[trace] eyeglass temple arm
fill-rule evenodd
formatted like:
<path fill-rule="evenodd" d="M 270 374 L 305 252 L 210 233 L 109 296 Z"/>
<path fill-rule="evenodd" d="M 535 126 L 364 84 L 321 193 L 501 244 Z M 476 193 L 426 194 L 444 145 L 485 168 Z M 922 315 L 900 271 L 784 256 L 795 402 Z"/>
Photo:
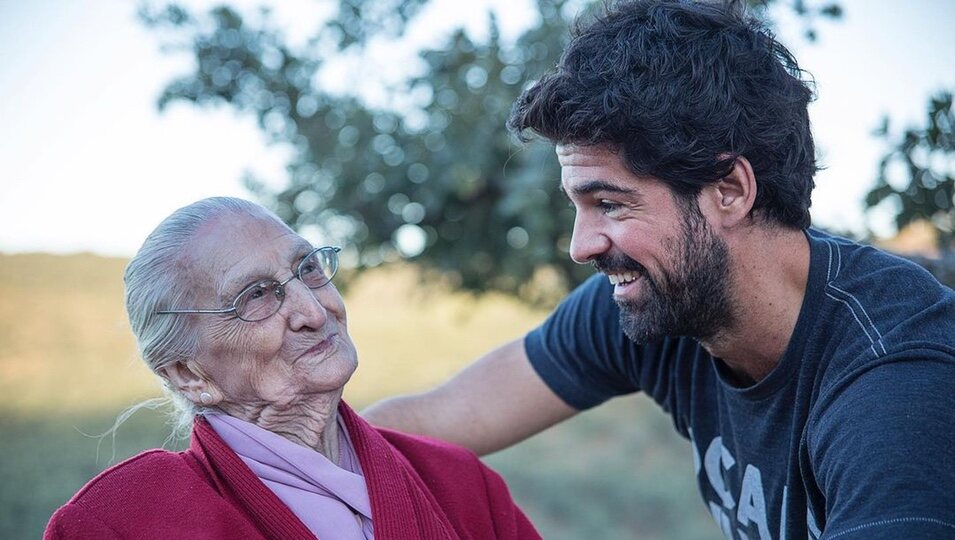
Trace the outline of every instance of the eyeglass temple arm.
<path fill-rule="evenodd" d="M 226 313 L 235 311 L 237 309 L 234 307 L 230 308 L 218 309 L 190 309 L 168 310 L 158 310 L 154 313 L 161 314 L 177 314 L 200 313 Z"/>

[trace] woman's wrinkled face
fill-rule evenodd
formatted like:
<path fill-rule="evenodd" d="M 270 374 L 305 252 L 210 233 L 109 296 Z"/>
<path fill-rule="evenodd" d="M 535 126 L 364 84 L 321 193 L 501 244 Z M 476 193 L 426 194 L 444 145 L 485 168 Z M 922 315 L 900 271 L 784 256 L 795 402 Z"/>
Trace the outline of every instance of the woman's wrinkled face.
<path fill-rule="evenodd" d="M 338 394 L 357 367 L 357 352 L 348 334 L 345 308 L 342 297 L 331 282 L 317 289 L 310 289 L 298 279 L 291 279 L 285 286 L 285 299 L 277 313 L 261 321 L 247 323 L 232 314 L 195 316 L 194 324 L 200 325 L 200 351 L 194 361 L 202 375 L 215 385 L 221 395 L 220 408 L 254 410 L 269 406 L 278 410 L 295 408 L 317 396 Z M 188 253 L 183 262 L 187 285 L 195 294 L 196 306 L 231 307 L 236 296 L 250 284 L 267 278 L 282 282 L 294 275 L 302 259 L 313 247 L 290 229 L 269 216 L 230 213 L 212 219 L 202 227 L 188 247 Z"/>

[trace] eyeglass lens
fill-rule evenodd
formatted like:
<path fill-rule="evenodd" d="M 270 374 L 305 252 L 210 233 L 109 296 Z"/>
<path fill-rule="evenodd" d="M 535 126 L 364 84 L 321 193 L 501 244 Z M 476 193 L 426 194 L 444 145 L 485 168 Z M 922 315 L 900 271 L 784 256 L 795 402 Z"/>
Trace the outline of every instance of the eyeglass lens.
<path fill-rule="evenodd" d="M 251 322 L 265 319 L 278 311 L 285 298 L 285 286 L 280 282 L 273 280 L 264 280 L 252 285 L 239 294 L 234 303 L 236 314 L 240 319 Z M 301 261 L 296 270 L 296 275 L 309 289 L 317 289 L 327 284 L 337 271 L 338 261 L 337 251 L 333 248 L 321 248 L 312 252 Z"/>

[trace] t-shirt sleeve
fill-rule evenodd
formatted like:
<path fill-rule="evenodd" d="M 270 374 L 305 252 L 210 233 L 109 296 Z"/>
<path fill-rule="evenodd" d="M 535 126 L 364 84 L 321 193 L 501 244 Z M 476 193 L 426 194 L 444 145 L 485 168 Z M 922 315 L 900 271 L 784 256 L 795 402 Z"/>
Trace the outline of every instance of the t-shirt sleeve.
<path fill-rule="evenodd" d="M 920 359 L 883 363 L 831 389 L 824 410 L 809 427 L 807 442 L 816 484 L 824 496 L 826 518 L 822 538 L 857 539 L 924 538 L 955 538 L 955 393 L 952 389 L 955 382 L 955 358 L 926 352 Z"/>
<path fill-rule="evenodd" d="M 525 351 L 536 372 L 561 399 L 578 410 L 589 409 L 615 396 L 639 391 L 632 355 L 634 344 L 627 339 L 620 326 L 618 309 L 612 299 L 612 288 L 605 276 L 595 275 L 583 283 L 564 300 L 543 324 L 529 333 L 524 340 Z"/>

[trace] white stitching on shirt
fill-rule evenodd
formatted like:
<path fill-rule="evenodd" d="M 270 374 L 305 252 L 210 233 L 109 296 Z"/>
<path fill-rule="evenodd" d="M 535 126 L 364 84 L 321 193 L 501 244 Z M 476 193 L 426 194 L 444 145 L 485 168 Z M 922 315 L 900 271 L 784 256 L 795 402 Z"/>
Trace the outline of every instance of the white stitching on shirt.
<path fill-rule="evenodd" d="M 882 336 L 859 300 L 851 294 L 841 289 L 830 283 L 829 286 L 833 289 L 845 295 L 854 301 L 854 302 L 862 312 L 873 331 L 878 338 L 877 343 L 879 344 L 883 354 L 886 354 L 887 352 L 882 342 Z"/>
<path fill-rule="evenodd" d="M 857 526 L 846 530 L 829 537 L 830 540 L 865 528 L 899 523 L 912 522 L 925 522 L 948 527 L 955 529 L 955 524 L 947 523 L 947 522 L 932 518 L 920 517 L 909 517 L 905 518 L 899 518 L 874 522 Z"/>
<path fill-rule="evenodd" d="M 841 251 L 838 245 L 835 241 L 830 239 L 833 243 L 835 249 L 837 261 L 836 265 L 836 269 L 834 279 L 838 277 L 841 270 Z"/>
<path fill-rule="evenodd" d="M 874 347 L 875 341 L 869 333 L 866 328 L 857 315 L 851 304 L 844 300 L 833 295 L 827 291 L 826 296 L 841 303 L 845 304 L 856 321 L 870 342 L 870 348 L 876 357 L 879 357 L 879 354 Z"/>
<path fill-rule="evenodd" d="M 825 244 L 828 250 L 828 261 L 827 272 L 826 283 L 828 284 L 831 280 L 832 259 L 833 253 L 832 254 L 833 249 L 832 245 L 827 241 Z"/>
<path fill-rule="evenodd" d="M 833 239 L 826 239 L 825 243 L 829 251 L 829 267 L 827 271 L 826 287 L 843 294 L 854 302 L 855 306 L 844 299 L 836 297 L 827 290 L 826 295 L 831 298 L 846 305 L 852 315 L 870 342 L 870 347 L 875 357 L 879 357 L 881 353 L 874 347 L 877 343 L 883 355 L 888 353 L 884 346 L 881 334 L 864 308 L 857 298 L 851 294 L 835 286 L 832 282 L 839 274 L 841 269 L 841 252 Z M 855 305 L 862 312 L 865 318 L 868 323 L 868 327 L 859 319 Z M 874 339 L 867 328 L 872 329 L 878 339 Z M 832 269 L 833 255 L 835 255 L 835 270 Z"/>

